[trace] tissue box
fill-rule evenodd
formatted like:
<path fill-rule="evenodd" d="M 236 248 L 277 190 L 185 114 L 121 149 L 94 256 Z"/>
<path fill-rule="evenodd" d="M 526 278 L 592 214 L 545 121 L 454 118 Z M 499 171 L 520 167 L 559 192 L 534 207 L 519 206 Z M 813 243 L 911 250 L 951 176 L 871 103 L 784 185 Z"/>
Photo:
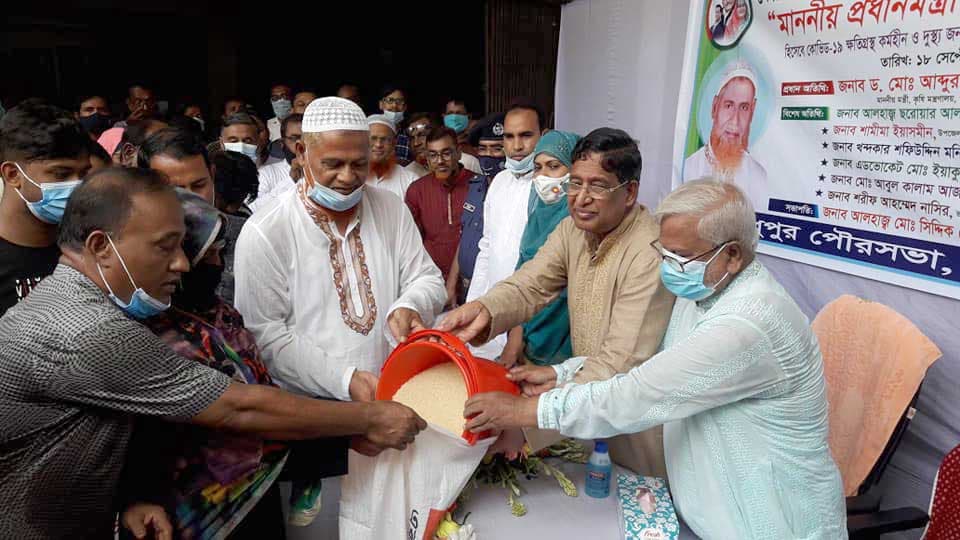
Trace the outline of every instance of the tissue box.
<path fill-rule="evenodd" d="M 617 479 L 619 507 L 624 540 L 676 540 L 679 536 L 679 524 L 666 483 L 663 479 L 654 477 L 643 477 L 627 474 L 618 474 Z"/>

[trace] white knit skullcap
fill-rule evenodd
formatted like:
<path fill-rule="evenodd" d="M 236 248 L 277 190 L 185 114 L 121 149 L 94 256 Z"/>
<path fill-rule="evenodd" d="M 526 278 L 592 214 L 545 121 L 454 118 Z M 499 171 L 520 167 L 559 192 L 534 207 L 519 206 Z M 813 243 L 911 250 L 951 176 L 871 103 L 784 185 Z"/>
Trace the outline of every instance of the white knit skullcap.
<path fill-rule="evenodd" d="M 752 84 L 755 91 L 758 89 L 757 78 L 751 66 L 744 62 L 736 62 L 729 67 L 717 91 L 716 95 L 718 96 L 725 86 L 734 78 L 741 77 L 748 79 Z"/>
<path fill-rule="evenodd" d="M 385 115 L 381 114 L 374 114 L 367 117 L 367 121 L 369 126 L 376 124 L 380 124 L 386 126 L 390 129 L 396 134 L 397 130 L 395 123 L 391 120 Z"/>
<path fill-rule="evenodd" d="M 318 133 L 343 130 L 354 131 L 369 131 L 366 116 L 360 107 L 350 100 L 337 97 L 324 97 L 312 101 L 305 110 L 302 126 L 302 133 Z"/>

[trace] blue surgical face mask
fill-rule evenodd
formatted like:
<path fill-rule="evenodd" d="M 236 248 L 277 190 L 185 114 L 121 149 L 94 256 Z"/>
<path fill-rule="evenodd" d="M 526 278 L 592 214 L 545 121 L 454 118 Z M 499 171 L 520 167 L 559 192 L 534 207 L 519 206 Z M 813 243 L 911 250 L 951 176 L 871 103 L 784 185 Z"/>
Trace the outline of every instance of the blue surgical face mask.
<path fill-rule="evenodd" d="M 667 255 L 683 263 L 683 272 L 666 260 L 661 263 L 660 271 L 663 284 L 669 291 L 678 297 L 696 301 L 704 300 L 715 293 L 716 284 L 708 286 L 704 283 L 705 275 L 708 266 L 723 250 L 731 242 L 727 242 L 718 247 L 716 253 L 706 261 L 688 261 L 665 250 Z M 726 273 L 717 283 L 722 282 L 730 273 Z"/>
<path fill-rule="evenodd" d="M 316 181 L 315 176 L 309 163 L 308 148 L 305 152 L 305 160 L 307 164 L 304 168 L 310 175 L 309 179 L 314 185 L 307 194 L 312 201 L 321 206 L 330 210 L 338 212 L 344 212 L 353 208 L 360 203 L 363 193 L 363 185 L 362 185 L 349 194 L 345 195 L 328 187 L 322 185 Z"/>
<path fill-rule="evenodd" d="M 289 99 L 282 98 L 271 102 L 272 109 L 274 113 L 278 120 L 282 120 L 286 118 L 291 113 L 292 109 L 292 103 Z"/>
<path fill-rule="evenodd" d="M 383 111 L 384 116 L 385 116 L 395 124 L 393 125 L 399 126 L 402 121 L 404 117 L 404 111 Z"/>
<path fill-rule="evenodd" d="M 81 183 L 80 179 L 39 184 L 30 178 L 19 164 L 15 163 L 16 168 L 25 179 L 40 189 L 41 193 L 41 200 L 34 202 L 28 201 L 22 194 L 19 189 L 14 189 L 26 205 L 29 211 L 39 220 L 49 224 L 59 224 L 62 220 L 67 202 L 72 193 Z"/>
<path fill-rule="evenodd" d="M 257 146 L 252 144 L 240 142 L 228 143 L 223 144 L 225 150 L 242 153 L 248 157 L 256 163 L 258 159 L 257 152 Z"/>
<path fill-rule="evenodd" d="M 534 165 L 534 154 L 533 153 L 518 161 L 508 157 L 505 160 L 505 165 L 506 169 L 511 171 L 515 176 L 522 176 L 531 171 Z"/>
<path fill-rule="evenodd" d="M 482 173 L 486 176 L 491 178 L 495 176 L 504 169 L 505 162 L 505 158 L 501 157 L 487 156 L 480 156 L 478 159 Z"/>
<path fill-rule="evenodd" d="M 119 261 L 135 290 L 132 294 L 129 302 L 125 302 L 118 298 L 113 292 L 111 287 L 105 278 L 99 263 L 97 263 L 97 268 L 101 278 L 108 290 L 110 299 L 119 307 L 131 317 L 141 320 L 147 319 L 161 313 L 170 307 L 170 303 L 164 303 L 154 298 L 137 286 L 125 264 L 123 259 L 109 235 L 106 237 L 116 252 Z"/>
<path fill-rule="evenodd" d="M 468 116 L 460 114 L 448 114 L 444 116 L 444 125 L 449 128 L 454 130 L 456 133 L 460 133 L 466 130 L 469 123 L 469 119 Z"/>

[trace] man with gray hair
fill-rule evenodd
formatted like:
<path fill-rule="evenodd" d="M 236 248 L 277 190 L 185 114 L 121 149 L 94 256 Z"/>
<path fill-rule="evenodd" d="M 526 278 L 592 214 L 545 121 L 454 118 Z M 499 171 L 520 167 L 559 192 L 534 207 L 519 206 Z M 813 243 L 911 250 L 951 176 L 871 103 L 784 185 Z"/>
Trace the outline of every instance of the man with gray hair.
<path fill-rule="evenodd" d="M 660 353 L 624 375 L 585 384 L 567 384 L 583 364 L 577 357 L 554 367 L 524 366 L 510 371 L 512 380 L 522 383 L 525 395 L 541 395 L 531 399 L 493 392 L 472 397 L 466 404 L 467 429 L 478 431 L 529 426 L 558 430 L 570 437 L 593 438 L 640 431 L 663 423 L 667 468 L 676 509 L 692 530 L 704 539 L 759 538 L 846 539 L 845 508 L 839 472 L 828 447 L 827 403 L 821 353 L 806 317 L 785 290 L 755 258 L 757 238 L 753 208 L 744 193 L 734 185 L 708 178 L 685 183 L 662 202 L 655 215 L 660 225 L 660 237 L 652 245 L 661 257 L 661 281 L 678 297 Z"/>
<path fill-rule="evenodd" d="M 227 117 L 221 129 L 220 144 L 223 150 L 236 152 L 244 154 L 259 166 L 258 147 L 259 128 L 255 120 L 247 113 L 236 113 Z"/>

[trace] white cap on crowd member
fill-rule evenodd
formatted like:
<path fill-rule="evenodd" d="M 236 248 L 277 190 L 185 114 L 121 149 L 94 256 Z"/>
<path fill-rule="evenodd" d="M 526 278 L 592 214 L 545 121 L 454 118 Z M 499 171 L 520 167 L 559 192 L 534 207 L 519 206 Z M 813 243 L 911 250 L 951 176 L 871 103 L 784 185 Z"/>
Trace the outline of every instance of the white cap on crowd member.
<path fill-rule="evenodd" d="M 351 100 L 335 97 L 324 97 L 312 101 L 305 110 L 302 126 L 302 133 L 319 133 L 333 131 L 369 131 L 367 120 L 363 110 Z"/>
<path fill-rule="evenodd" d="M 396 134 L 397 130 L 395 123 L 383 114 L 374 114 L 367 117 L 367 121 L 369 126 L 376 124 L 378 124 L 386 126 L 390 129 Z"/>

